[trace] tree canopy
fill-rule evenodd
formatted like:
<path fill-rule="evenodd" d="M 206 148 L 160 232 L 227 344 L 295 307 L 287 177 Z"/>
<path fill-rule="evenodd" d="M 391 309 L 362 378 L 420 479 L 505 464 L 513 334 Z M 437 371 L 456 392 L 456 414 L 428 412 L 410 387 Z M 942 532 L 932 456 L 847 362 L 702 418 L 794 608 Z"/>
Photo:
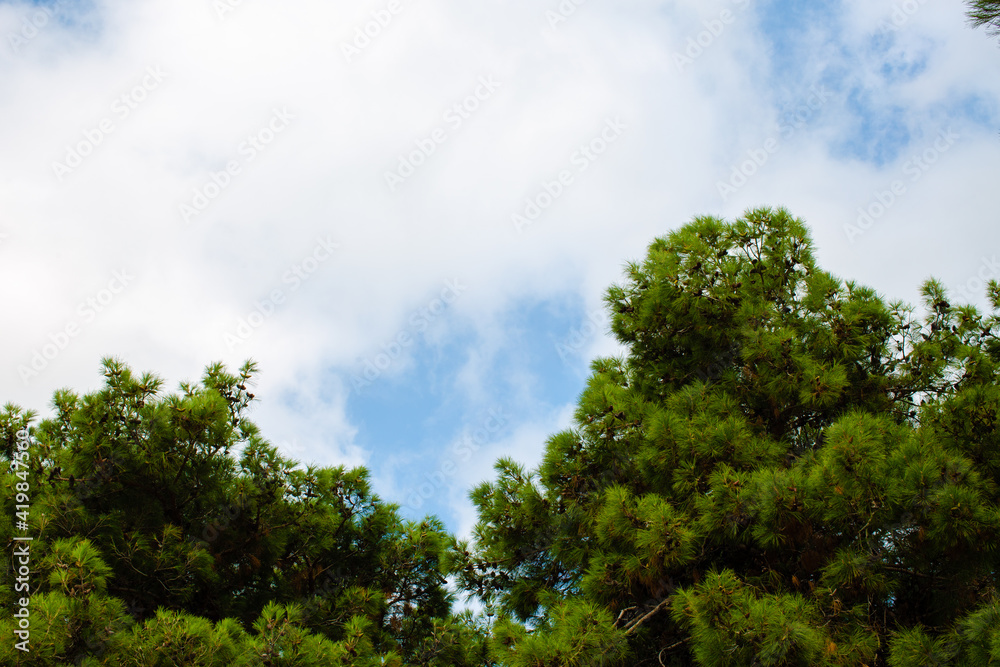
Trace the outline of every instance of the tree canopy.
<path fill-rule="evenodd" d="M 887 303 L 872 290 L 818 269 L 805 225 L 782 210 L 760 209 L 730 223 L 704 216 L 652 243 L 645 261 L 627 266 L 627 281 L 607 291 L 613 334 L 629 351 L 625 357 L 597 359 L 575 415 L 575 427 L 548 438 L 542 463 L 531 472 L 509 459 L 496 463 L 497 478 L 472 492 L 480 516 L 473 542 L 456 544 L 457 565 L 464 588 L 481 596 L 498 609 L 493 644 L 502 665 L 532 665 L 987 665 L 1000 660 L 1000 606 L 996 598 L 1000 512 L 1000 415 L 998 319 L 949 302 L 942 285 L 932 280 L 924 284 L 925 317 L 901 303 Z M 993 309 L 1000 307 L 1000 291 L 994 281 L 989 288 Z"/>
<path fill-rule="evenodd" d="M 470 615 L 453 616 L 442 562 L 450 539 L 437 519 L 409 522 L 371 492 L 365 469 L 299 467 L 266 442 L 247 416 L 255 367 L 249 362 L 235 376 L 218 364 L 208 367 L 200 384 L 184 384 L 179 395 L 162 395 L 162 382 L 153 375 L 136 375 L 120 361 L 104 361 L 105 388 L 83 397 L 62 390 L 54 396 L 56 415 L 25 432 L 34 415 L 10 404 L 0 414 L 0 441 L 9 462 L 0 528 L 5 538 L 8 573 L 15 535 L 31 534 L 30 653 L 6 641 L 0 644 L 0 663 L 14 665 L 405 665 L 481 665 L 482 637 Z M 30 490 L 30 533 L 15 531 L 15 502 L 20 489 Z M 0 593 L 8 610 L 23 596 L 5 579 Z M 12 638 L 18 620 L 8 615 L 0 621 L 0 634 Z"/>
<path fill-rule="evenodd" d="M 480 516 L 471 541 L 457 540 L 433 517 L 410 522 L 372 492 L 365 469 L 301 467 L 270 446 L 247 416 L 256 369 L 250 362 L 233 375 L 220 364 L 209 366 L 200 382 L 166 395 L 157 376 L 135 374 L 119 360 L 104 361 L 104 388 L 85 396 L 57 391 L 48 420 L 10 404 L 0 412 L 0 456 L 8 463 L 0 518 L 6 570 L 17 572 L 18 536 L 31 534 L 31 652 L 0 642 L 0 663 L 16 665 L 382 665 L 539 667 L 616 665 L 847 666 L 989 665 L 1000 662 L 1000 602 L 997 597 L 1000 533 L 1000 284 L 987 286 L 992 315 L 952 302 L 937 280 L 923 284 L 923 312 L 818 268 L 806 225 L 784 210 L 757 209 L 731 222 L 702 216 L 657 240 L 605 295 L 613 334 L 626 350 L 622 357 L 596 359 L 570 428 L 548 438 L 541 463 L 532 471 L 508 458 L 496 462 L 496 477 L 470 493 Z M 484 613 L 453 613 L 449 575 L 462 593 L 485 605 Z M 23 594 L 8 577 L 0 587 L 3 606 L 15 611 Z M 21 526 L 18 492 L 30 495 L 30 531 Z M 19 619 L 12 614 L 0 620 L 0 634 L 15 636 Z"/>

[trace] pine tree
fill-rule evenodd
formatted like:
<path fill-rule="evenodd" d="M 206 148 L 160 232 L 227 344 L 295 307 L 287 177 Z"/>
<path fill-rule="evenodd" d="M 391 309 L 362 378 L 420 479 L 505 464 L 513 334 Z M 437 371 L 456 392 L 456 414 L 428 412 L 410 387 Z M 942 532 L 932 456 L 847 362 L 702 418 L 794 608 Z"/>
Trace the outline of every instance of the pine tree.
<path fill-rule="evenodd" d="M 257 368 L 250 362 L 234 375 L 219 364 L 210 366 L 199 384 L 182 384 L 180 394 L 162 395 L 162 381 L 150 374 L 138 376 L 118 360 L 104 360 L 105 387 L 84 397 L 63 390 L 54 395 L 55 416 L 32 427 L 35 415 L 8 404 L 0 414 L 0 435 L 5 463 L 0 529 L 7 546 L 3 564 L 9 573 L 16 535 L 31 535 L 31 589 L 19 592 L 6 577 L 0 588 L 0 602 L 13 613 L 0 617 L 0 633 L 11 638 L 20 621 L 12 616 L 18 600 L 30 594 L 30 653 L 6 641 L 0 648 L 0 664 L 23 665 L 387 665 L 481 665 L 486 646 L 473 616 L 451 614 L 453 596 L 445 587 L 445 558 L 450 539 L 439 520 L 407 521 L 371 492 L 366 469 L 299 467 L 266 442 L 246 414 L 255 398 L 250 389 Z M 22 488 L 30 499 L 29 533 L 14 524 L 15 506 Z"/>
<path fill-rule="evenodd" d="M 988 31 L 992 34 L 1000 34 L 1000 0 L 969 0 L 969 6 L 968 15 L 974 27 L 986 26 Z"/>
<path fill-rule="evenodd" d="M 472 543 L 455 543 L 452 566 L 466 592 L 481 596 L 497 614 L 493 654 L 508 665 L 875 665 L 989 664 L 1000 659 L 1000 607 L 995 596 L 1000 520 L 1000 410 L 998 318 L 950 303 L 941 284 L 929 280 L 923 287 L 926 315 L 918 320 L 910 306 L 886 302 L 870 289 L 818 269 L 806 227 L 783 210 L 760 209 L 730 223 L 702 217 L 652 243 L 645 261 L 628 265 L 626 282 L 607 291 L 613 334 L 629 350 L 626 357 L 598 359 L 577 407 L 574 428 L 549 437 L 541 465 L 530 473 L 510 459 L 497 462 L 497 480 L 478 486 L 471 495 L 480 515 Z M 1000 287 L 990 284 L 992 306 L 1000 309 Z"/>

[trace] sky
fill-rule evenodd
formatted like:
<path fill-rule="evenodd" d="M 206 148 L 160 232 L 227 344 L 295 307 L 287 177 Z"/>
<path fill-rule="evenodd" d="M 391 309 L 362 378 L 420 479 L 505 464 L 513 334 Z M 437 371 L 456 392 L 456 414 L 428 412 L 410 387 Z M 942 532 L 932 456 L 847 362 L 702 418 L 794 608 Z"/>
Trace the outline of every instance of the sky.
<path fill-rule="evenodd" d="M 493 476 L 498 457 L 536 466 L 550 436 L 569 427 L 593 358 L 626 353 L 609 334 L 602 296 L 654 239 L 703 214 L 733 219 L 754 206 L 784 207 L 809 225 L 820 267 L 916 306 L 922 281 L 935 276 L 961 301 L 985 305 L 983 280 L 1000 277 L 996 183 L 1000 152 L 1000 42 L 966 23 L 964 3 L 932 1 L 599 0 L 363 1 L 192 0 L 0 2 L 0 283 L 4 305 L 0 341 L 0 400 L 49 414 L 54 390 L 92 391 L 101 387 L 100 360 L 110 355 L 163 378 L 170 392 L 218 360 L 235 369 L 251 357 L 260 365 L 251 417 L 282 453 L 305 465 L 368 467 L 374 490 L 411 519 L 433 513 L 458 535 L 468 537 L 477 518 L 468 490 Z"/>

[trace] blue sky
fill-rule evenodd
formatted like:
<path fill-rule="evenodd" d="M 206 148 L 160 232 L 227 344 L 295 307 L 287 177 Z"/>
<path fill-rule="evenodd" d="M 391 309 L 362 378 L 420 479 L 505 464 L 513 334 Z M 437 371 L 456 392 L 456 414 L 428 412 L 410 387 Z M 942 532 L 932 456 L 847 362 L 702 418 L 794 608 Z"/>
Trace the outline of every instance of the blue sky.
<path fill-rule="evenodd" d="M 1000 277 L 1000 236 L 993 194 L 1000 137 L 1000 55 L 995 37 L 968 28 L 960 4 L 923 1 L 768 2 L 756 0 L 582 2 L 495 0 L 457 5 L 439 0 L 280 3 L 273 0 L 175 0 L 26 3 L 1 1 L 0 8 L 0 269 L 8 318 L 0 330 L 2 399 L 44 411 L 55 388 L 94 389 L 101 357 L 112 354 L 175 385 L 219 359 L 235 367 L 250 356 L 261 365 L 254 416 L 271 442 L 303 464 L 367 466 L 376 491 L 412 518 L 434 512 L 456 533 L 468 535 L 476 519 L 467 494 L 504 455 L 534 466 L 550 435 L 568 427 L 594 357 L 625 353 L 607 333 L 602 295 L 655 238 L 701 214 L 731 218 L 758 205 L 783 206 L 809 223 L 823 267 L 915 304 L 921 282 L 934 274 L 962 298 L 982 304 L 982 279 Z"/>
<path fill-rule="evenodd" d="M 368 381 L 362 371 L 351 373 L 351 387 L 360 386 L 348 399 L 348 416 L 359 428 L 356 441 L 362 448 L 391 452 L 381 472 L 392 480 L 392 487 L 410 490 L 401 500 L 406 515 L 416 518 L 429 511 L 445 517 L 450 513 L 448 503 L 442 503 L 436 487 L 434 495 L 426 491 L 425 483 L 440 486 L 441 477 L 435 477 L 450 460 L 457 465 L 472 456 L 462 443 L 485 447 L 498 444 L 511 431 L 514 419 L 544 420 L 578 397 L 586 378 L 580 367 L 582 345 L 607 331 L 607 323 L 601 316 L 589 319 L 579 303 L 574 307 L 572 294 L 560 299 L 535 303 L 521 303 L 503 314 L 497 326 L 505 333 L 501 348 L 485 349 L 489 344 L 456 322 L 446 323 L 450 331 L 437 345 L 418 337 L 409 350 L 411 364 L 396 377 Z M 474 397 L 454 389 L 466 364 L 473 360 L 481 364 L 481 374 L 489 380 L 482 387 L 482 394 Z M 519 369 L 512 377 L 508 370 Z"/>

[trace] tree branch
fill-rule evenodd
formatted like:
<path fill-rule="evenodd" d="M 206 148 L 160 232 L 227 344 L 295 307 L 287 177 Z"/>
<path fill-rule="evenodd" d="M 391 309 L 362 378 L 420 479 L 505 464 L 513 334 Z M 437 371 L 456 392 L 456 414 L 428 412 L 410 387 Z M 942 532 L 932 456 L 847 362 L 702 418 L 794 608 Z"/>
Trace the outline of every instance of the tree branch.
<path fill-rule="evenodd" d="M 670 600 L 669 596 L 663 600 L 652 610 L 625 628 L 625 634 L 627 635 L 632 633 L 637 628 L 662 609 Z"/>

